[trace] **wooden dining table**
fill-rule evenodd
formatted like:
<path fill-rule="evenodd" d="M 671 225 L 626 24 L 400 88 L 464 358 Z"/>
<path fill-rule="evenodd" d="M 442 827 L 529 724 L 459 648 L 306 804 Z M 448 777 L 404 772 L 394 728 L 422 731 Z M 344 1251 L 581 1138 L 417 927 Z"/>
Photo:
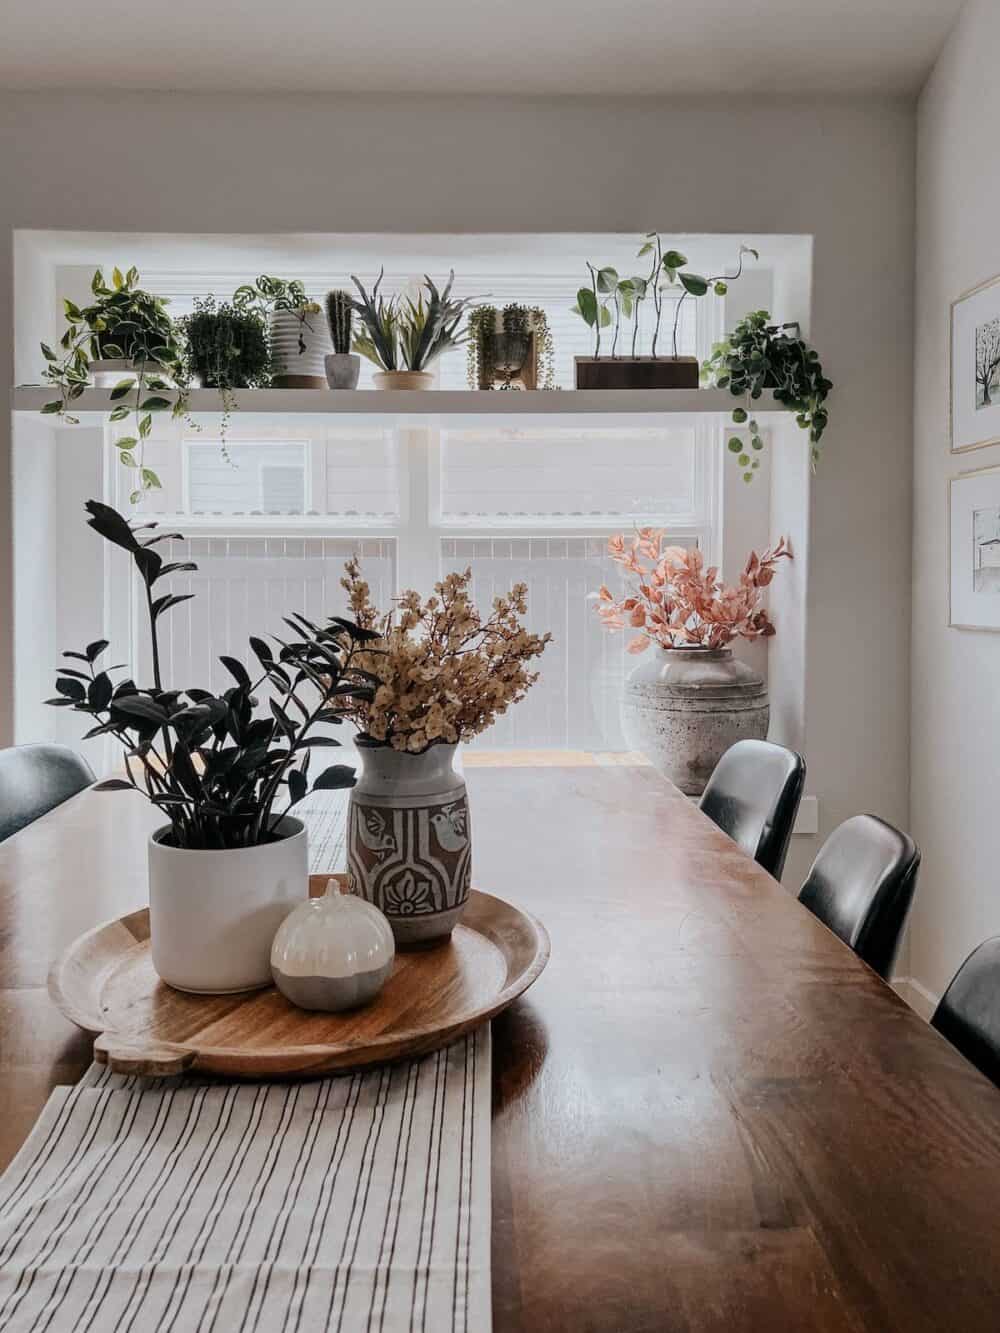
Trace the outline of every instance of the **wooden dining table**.
<path fill-rule="evenodd" d="M 827 1333 L 994 1333 L 1000 1325 L 1000 1094 L 872 972 L 665 781 L 643 765 L 478 766 L 468 771 L 478 885 L 528 908 L 544 920 L 553 942 L 550 965 L 531 991 L 493 1024 L 492 1273 L 495 1333 Z M 49 963 L 78 933 L 146 902 L 145 836 L 158 819 L 137 797 L 84 792 L 0 845 L 0 1164 L 6 1164 L 25 1138 L 54 1085 L 77 1080 L 90 1061 L 90 1041 L 56 1012 L 44 989 Z"/>

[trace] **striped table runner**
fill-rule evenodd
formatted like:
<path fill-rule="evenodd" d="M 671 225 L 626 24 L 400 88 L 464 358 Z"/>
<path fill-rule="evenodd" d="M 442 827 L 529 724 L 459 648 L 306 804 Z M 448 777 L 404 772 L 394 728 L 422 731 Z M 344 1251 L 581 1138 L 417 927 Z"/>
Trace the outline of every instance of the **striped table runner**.
<path fill-rule="evenodd" d="M 488 1333 L 490 1326 L 490 1036 L 487 1028 L 419 1061 L 347 1077 L 289 1083 L 239 1084 L 205 1080 L 140 1080 L 94 1066 L 77 1086 L 54 1091 L 36 1126 L 0 1183 L 0 1328 L 6 1333 L 68 1333 L 91 1329 L 119 1333 L 316 1333 L 377 1330 L 381 1333 Z M 317 849 L 336 843 L 336 814 L 309 813 Z M 335 868 L 324 851 L 314 869 Z"/>

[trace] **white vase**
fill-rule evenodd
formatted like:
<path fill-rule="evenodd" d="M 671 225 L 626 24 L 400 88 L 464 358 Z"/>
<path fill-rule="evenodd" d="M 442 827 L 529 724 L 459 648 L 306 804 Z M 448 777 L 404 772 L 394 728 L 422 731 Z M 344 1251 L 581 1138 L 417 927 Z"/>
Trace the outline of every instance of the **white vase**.
<path fill-rule="evenodd" d="M 288 913 L 308 896 L 308 858 L 306 829 L 300 820 L 286 815 L 279 825 L 280 839 L 260 846 L 228 850 L 190 850 L 169 846 L 163 839 L 171 832 L 168 825 L 151 834 L 148 846 L 151 948 L 153 965 L 161 979 L 179 990 L 205 994 L 230 993 L 271 985 L 270 953 L 274 936 Z"/>
<path fill-rule="evenodd" d="M 668 649 L 653 644 L 626 679 L 622 703 L 622 728 L 628 748 L 642 752 L 654 767 L 687 795 L 699 796 L 722 753 L 739 740 L 767 738 L 769 707 L 765 681 L 750 667 L 734 658 L 731 648 L 710 649 L 697 647 Z"/>
<path fill-rule="evenodd" d="M 314 388 L 325 389 L 327 385 L 325 358 L 333 349 L 322 312 L 301 312 L 282 310 L 271 311 L 268 317 L 268 337 L 272 360 L 272 385 L 277 388 Z M 305 348 L 300 351 L 300 335 Z"/>
<path fill-rule="evenodd" d="M 418 755 L 397 752 L 388 747 L 360 747 L 362 769 L 356 786 L 351 789 L 348 816 L 347 841 L 348 868 L 352 891 L 378 907 L 388 919 L 399 947 L 421 947 L 447 939 L 466 906 L 471 878 L 471 841 L 465 780 L 452 768 L 457 746 L 437 744 Z"/>

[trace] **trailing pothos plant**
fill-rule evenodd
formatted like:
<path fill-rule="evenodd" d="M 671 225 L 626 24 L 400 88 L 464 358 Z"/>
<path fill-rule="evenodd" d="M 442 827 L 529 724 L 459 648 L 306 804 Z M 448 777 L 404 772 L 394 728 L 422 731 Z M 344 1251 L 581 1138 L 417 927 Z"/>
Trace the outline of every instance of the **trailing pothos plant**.
<path fill-rule="evenodd" d="M 611 357 L 618 357 L 623 320 L 632 320 L 630 356 L 636 358 L 640 310 L 646 300 L 651 298 L 654 314 L 649 355 L 656 359 L 663 314 L 664 293 L 673 286 L 682 289 L 675 306 L 671 334 L 672 358 L 678 358 L 678 336 L 681 313 L 685 299 L 703 297 L 711 290 L 715 295 L 724 296 L 730 283 L 741 277 L 746 255 L 759 258 L 758 251 L 744 244 L 740 246 L 735 271 L 707 277 L 688 269 L 688 257 L 674 249 L 664 250 L 661 238 L 656 232 L 645 234 L 636 257 L 648 259 L 650 266 L 649 274 L 621 278 L 614 266 L 599 267 L 587 262 L 591 286 L 579 289 L 573 310 L 595 333 L 595 357 L 601 357 L 601 329 L 611 329 Z"/>
<path fill-rule="evenodd" d="M 758 453 L 764 448 L 759 426 L 751 414 L 753 402 L 759 399 L 765 390 L 773 390 L 776 402 L 795 413 L 797 426 L 808 432 L 813 467 L 818 462 L 820 441 L 828 423 L 826 400 L 834 385 L 825 375 L 817 352 L 801 338 L 799 323 L 773 324 L 768 310 L 760 310 L 749 314 L 737 324 L 727 339 L 715 345 L 710 358 L 704 363 L 701 374 L 703 381 L 721 388 L 728 388 L 733 395 L 745 399 L 745 405 L 736 407 L 732 415 L 734 424 L 748 428 L 752 453 Z M 736 456 L 745 481 L 751 482 L 760 462 L 747 451 L 745 441 L 735 434 L 728 440 L 728 450 Z"/>
<path fill-rule="evenodd" d="M 156 531 L 156 523 L 133 525 L 111 507 L 93 500 L 87 502 L 88 524 L 107 541 L 130 554 L 144 589 L 151 643 L 153 685 L 141 687 L 130 679 L 113 682 L 115 667 L 101 668 L 98 663 L 108 646 L 106 639 L 93 642 L 82 651 L 62 654 L 73 664 L 59 669 L 52 705 L 88 714 L 94 723 L 84 738 L 111 734 L 124 746 L 126 776 L 97 783 L 97 791 L 138 790 L 160 809 L 170 824 L 169 844 L 184 849 L 229 849 L 255 846 L 279 839 L 281 819 L 310 791 L 352 787 L 355 770 L 342 764 L 327 766 L 310 781 L 310 759 L 314 749 L 339 746 L 337 739 L 316 731 L 317 726 L 342 723 L 346 701 L 372 698 L 374 678 L 352 665 L 358 648 L 379 636 L 347 620 L 332 616 L 321 626 L 297 614 L 285 618 L 291 637 L 270 642 L 252 636 L 249 643 L 257 663 L 253 676 L 241 660 L 226 655 L 220 659 L 235 683 L 220 694 L 201 688 L 164 688 L 157 631 L 160 618 L 193 595 L 158 591 L 157 585 L 174 574 L 196 570 L 193 562 L 165 562 L 155 548 L 159 542 L 184 539 L 177 533 Z M 257 690 L 272 690 L 266 709 L 258 706 Z"/>
<path fill-rule="evenodd" d="M 94 301 L 83 308 L 67 298 L 63 302 L 67 325 L 60 341 L 60 353 L 44 342 L 40 346 L 46 362 L 43 378 L 58 390 L 58 397 L 42 406 L 41 413 L 61 416 L 70 425 L 80 421 L 71 409 L 89 385 L 91 362 L 103 359 L 130 360 L 133 370 L 111 389 L 112 423 L 134 417 L 134 432 L 113 440 L 121 463 L 136 474 L 137 485 L 130 502 L 136 503 L 144 491 L 161 486 L 157 474 L 143 464 L 143 445 L 152 428 L 152 414 L 169 410 L 177 414 L 185 411 L 181 394 L 174 403 L 162 393 L 170 388 L 166 375 L 176 381 L 182 358 L 176 327 L 166 310 L 167 301 L 139 288 L 139 271 L 133 266 L 124 274 L 116 267 L 108 284 L 101 269 L 95 271 L 91 284 Z"/>

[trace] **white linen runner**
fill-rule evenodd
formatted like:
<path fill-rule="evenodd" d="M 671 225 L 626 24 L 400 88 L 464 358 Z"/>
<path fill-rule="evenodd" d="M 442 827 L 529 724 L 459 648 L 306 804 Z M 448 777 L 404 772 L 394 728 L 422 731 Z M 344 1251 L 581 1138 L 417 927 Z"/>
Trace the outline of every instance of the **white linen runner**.
<path fill-rule="evenodd" d="M 490 1333 L 490 1037 L 488 1027 L 425 1059 L 353 1076 L 260 1084 L 125 1077 L 94 1065 L 78 1086 L 55 1090 L 28 1140 L 0 1181 L 0 1328 L 6 1333 L 152 1333 L 316 1333 L 376 1330 L 381 1333 Z M 313 869 L 333 869 L 339 804 L 306 812 L 311 834 L 317 824 Z"/>

